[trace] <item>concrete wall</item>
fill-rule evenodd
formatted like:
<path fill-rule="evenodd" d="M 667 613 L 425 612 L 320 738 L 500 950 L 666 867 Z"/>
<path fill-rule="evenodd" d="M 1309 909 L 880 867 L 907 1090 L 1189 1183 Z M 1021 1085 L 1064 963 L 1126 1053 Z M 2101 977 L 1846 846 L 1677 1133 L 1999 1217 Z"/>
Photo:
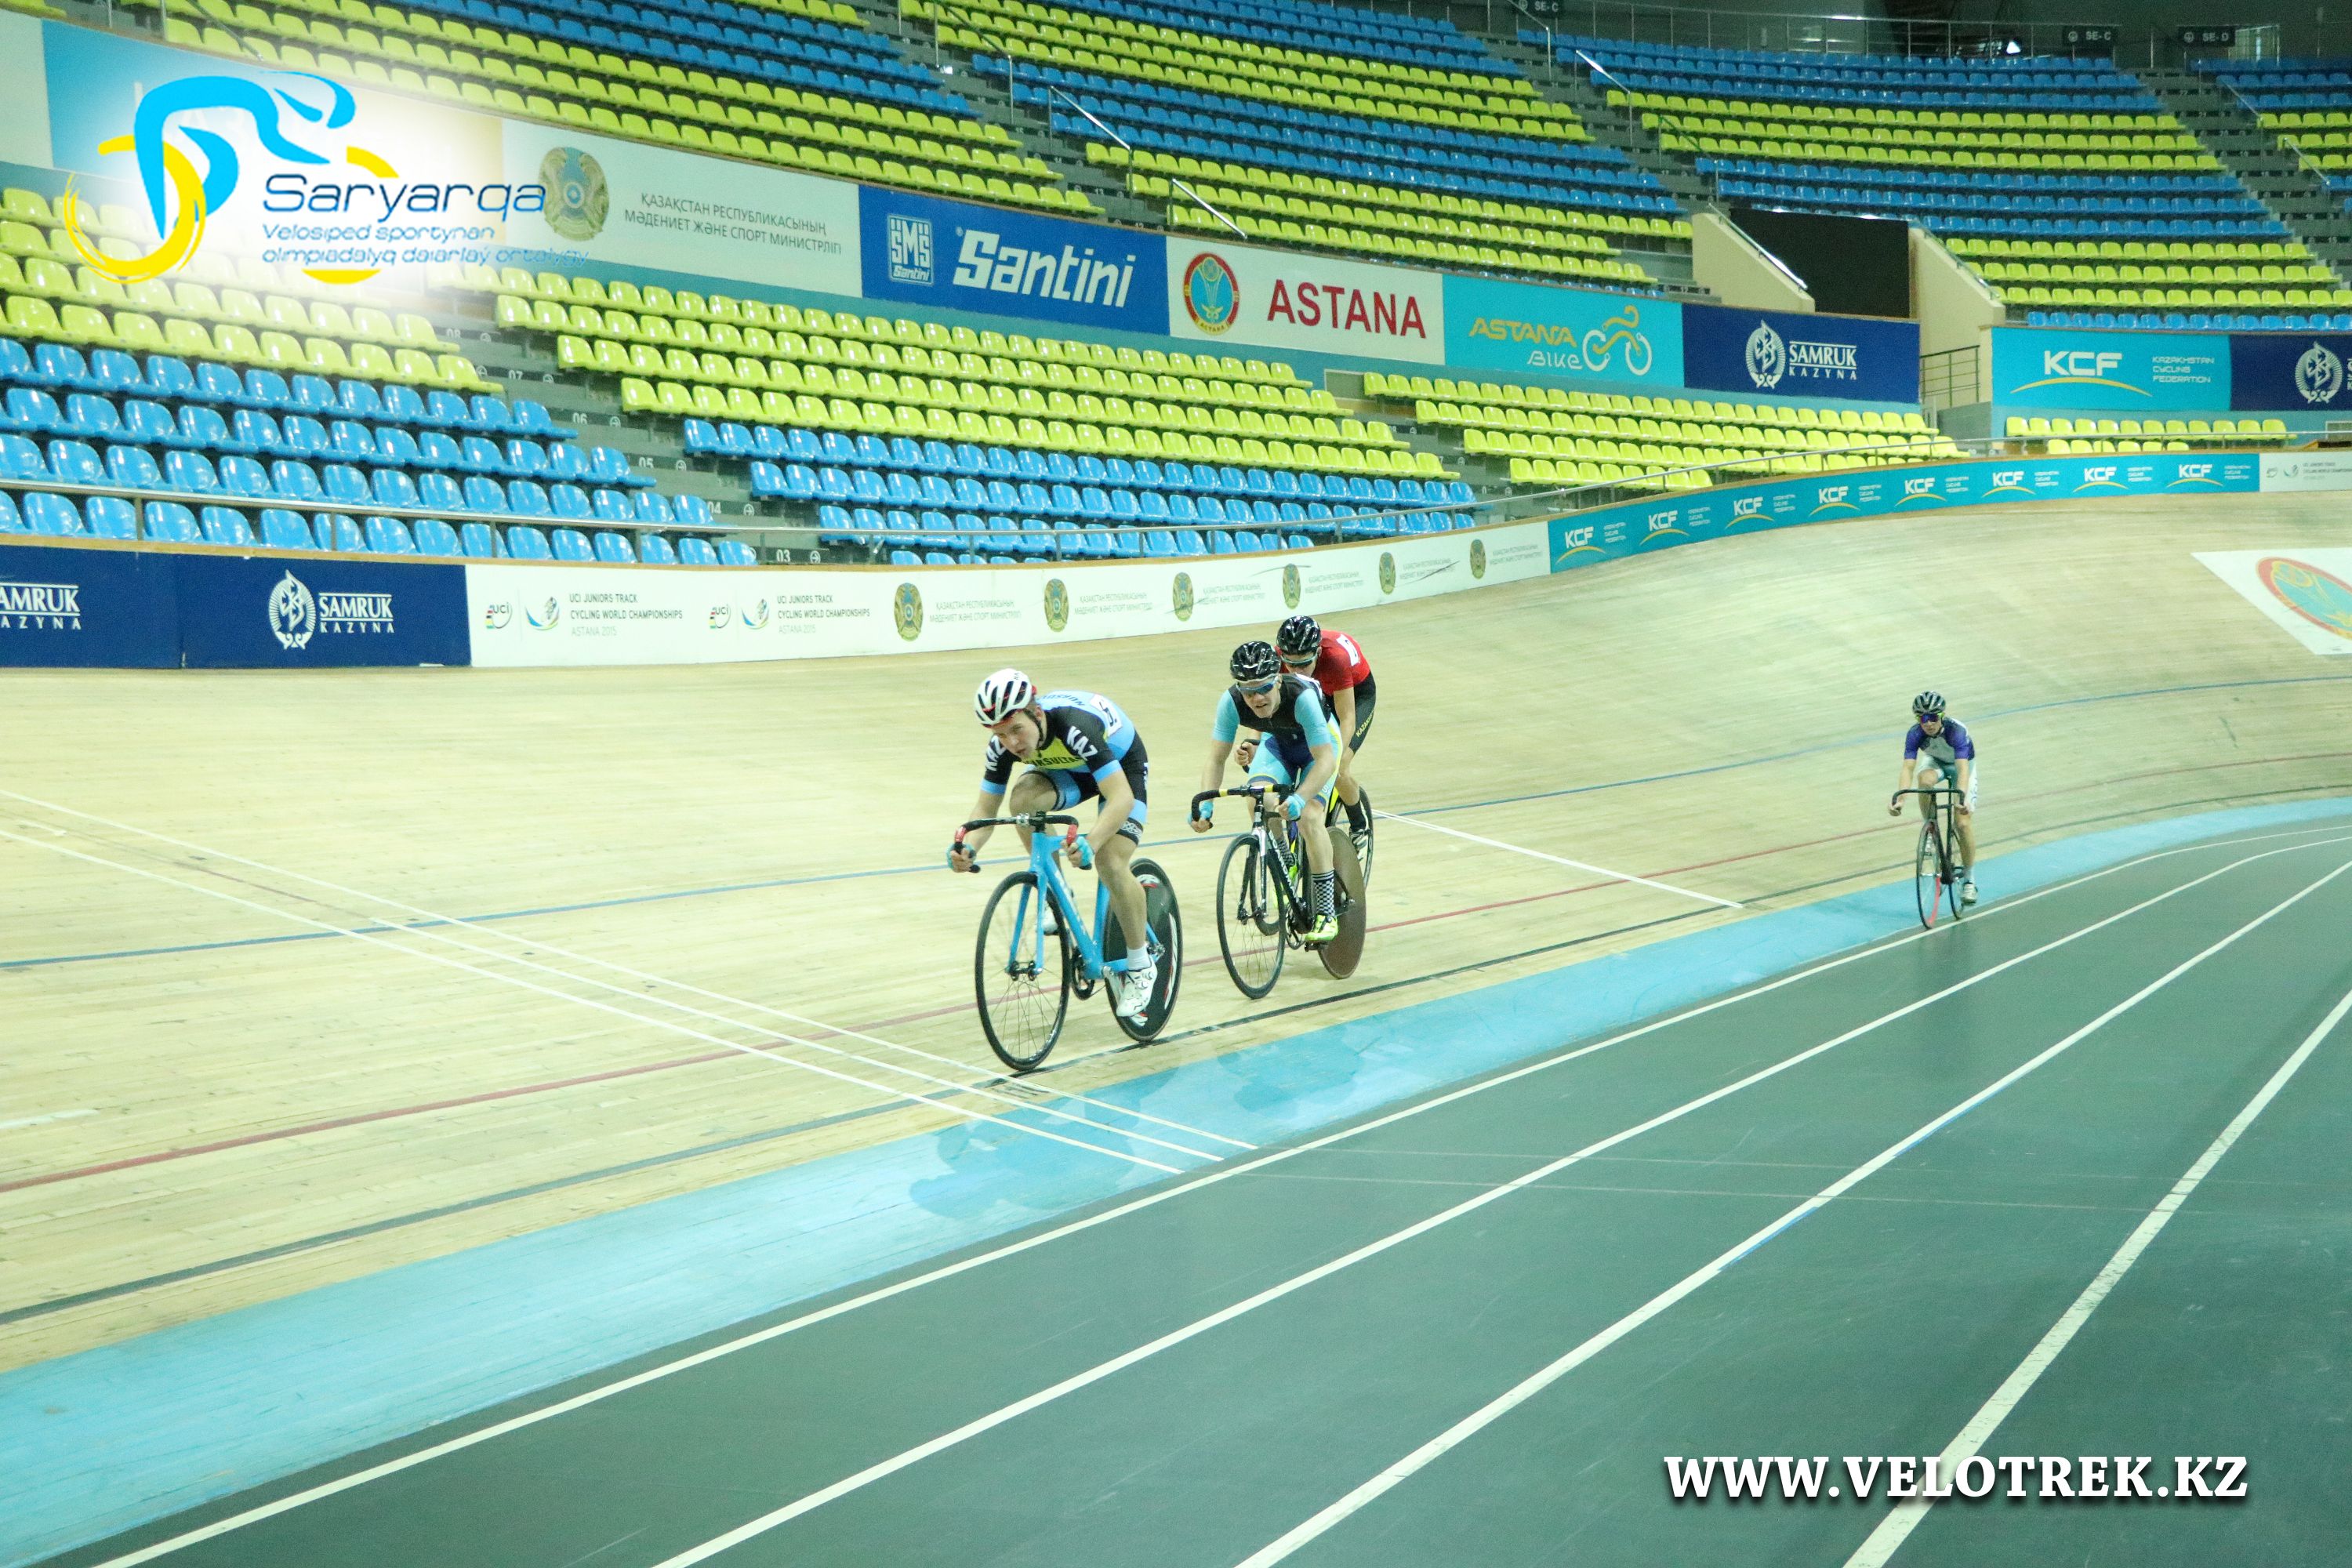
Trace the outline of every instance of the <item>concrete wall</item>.
<path fill-rule="evenodd" d="M 1724 304 L 1744 309 L 1811 312 L 1816 309 L 1812 297 L 1748 236 L 1718 213 L 1699 210 L 1692 215 L 1694 280 L 1713 291 Z"/>

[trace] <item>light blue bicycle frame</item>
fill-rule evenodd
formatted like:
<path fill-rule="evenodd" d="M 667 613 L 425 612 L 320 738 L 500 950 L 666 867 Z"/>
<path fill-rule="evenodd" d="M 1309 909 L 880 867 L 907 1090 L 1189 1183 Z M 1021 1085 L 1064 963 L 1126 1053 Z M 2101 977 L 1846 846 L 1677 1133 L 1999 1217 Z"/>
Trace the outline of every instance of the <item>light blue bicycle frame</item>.
<path fill-rule="evenodd" d="M 1105 961 L 1097 934 L 1110 917 L 1108 888 L 1098 881 L 1097 907 L 1092 930 L 1081 920 L 1060 870 L 1059 851 L 1069 840 L 1041 831 L 1030 835 L 1030 866 L 1041 891 L 1047 889 L 1077 950 L 1083 978 L 1091 982 L 1107 972 L 1125 972 L 1133 957 Z M 1025 943 L 1034 940 L 1029 956 L 1042 973 L 1045 935 L 1042 919 L 1033 918 L 1030 889 L 1024 889 L 1017 910 L 1007 970 L 1018 967 Z"/>

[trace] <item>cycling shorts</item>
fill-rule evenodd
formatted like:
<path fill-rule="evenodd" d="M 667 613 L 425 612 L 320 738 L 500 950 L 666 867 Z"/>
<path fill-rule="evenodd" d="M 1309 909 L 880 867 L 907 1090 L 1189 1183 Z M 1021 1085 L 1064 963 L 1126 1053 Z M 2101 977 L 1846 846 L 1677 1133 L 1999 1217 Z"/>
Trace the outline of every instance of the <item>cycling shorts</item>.
<path fill-rule="evenodd" d="M 1922 756 L 1916 778 L 1919 787 L 1939 787 L 1956 784 L 1958 763 L 1945 764 L 1933 758 Z M 1977 796 L 1981 776 L 1981 763 L 1974 762 L 1971 766 L 1969 786 L 1963 803 L 1972 812 L 1977 806 Z"/>
<path fill-rule="evenodd" d="M 1119 830 L 1119 835 L 1140 846 L 1148 816 L 1148 758 L 1139 733 L 1118 763 L 1135 798 L 1127 821 Z M 1100 789 L 1092 775 L 1068 772 L 1055 772 L 1045 774 L 1056 788 L 1056 809 L 1066 811 L 1088 799 L 1100 800 Z"/>
<path fill-rule="evenodd" d="M 1354 689 L 1356 709 L 1354 724 L 1346 744 L 1350 754 L 1360 750 L 1371 727 L 1376 701 L 1376 684 L 1371 678 L 1368 677 Z"/>
<path fill-rule="evenodd" d="M 1286 786 L 1294 786 L 1303 781 L 1314 765 L 1311 749 L 1303 737 L 1290 737 L 1268 733 L 1261 734 L 1248 777 L 1270 780 Z M 1321 800 L 1328 812 L 1336 795 L 1337 774 L 1325 785 Z"/>

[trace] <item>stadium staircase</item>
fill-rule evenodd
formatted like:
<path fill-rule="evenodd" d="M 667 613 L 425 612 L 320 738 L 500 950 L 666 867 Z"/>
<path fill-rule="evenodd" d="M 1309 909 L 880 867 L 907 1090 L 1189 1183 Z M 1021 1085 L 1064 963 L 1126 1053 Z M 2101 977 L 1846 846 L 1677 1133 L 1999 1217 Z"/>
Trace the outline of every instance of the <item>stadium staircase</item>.
<path fill-rule="evenodd" d="M 2344 197 L 2290 145 L 2284 143 L 2238 94 L 2209 75 L 2196 72 L 2142 70 L 2138 79 L 2210 148 L 2245 187 L 2340 277 L 2352 276 L 2352 214 L 2347 214 Z"/>

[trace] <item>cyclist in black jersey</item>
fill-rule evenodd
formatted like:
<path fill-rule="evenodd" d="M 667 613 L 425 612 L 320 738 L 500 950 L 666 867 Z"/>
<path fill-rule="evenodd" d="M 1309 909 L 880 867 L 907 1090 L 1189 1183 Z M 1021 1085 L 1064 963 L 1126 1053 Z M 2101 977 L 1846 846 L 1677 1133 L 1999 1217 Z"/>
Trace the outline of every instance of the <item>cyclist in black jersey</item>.
<path fill-rule="evenodd" d="M 1328 942 L 1337 936 L 1335 873 L 1326 822 L 1339 768 L 1339 739 L 1327 696 L 1313 679 L 1283 671 L 1276 648 L 1260 640 L 1237 647 L 1229 662 L 1234 682 L 1223 694 L 1213 715 L 1212 743 L 1200 786 L 1202 792 L 1220 788 L 1240 730 L 1249 728 L 1260 737 L 1242 743 L 1241 759 L 1252 778 L 1265 778 L 1292 788 L 1284 809 L 1297 823 L 1310 875 L 1314 925 L 1303 939 L 1309 943 Z M 1196 833 L 1208 830 L 1213 801 L 1202 803 L 1192 824 Z"/>

